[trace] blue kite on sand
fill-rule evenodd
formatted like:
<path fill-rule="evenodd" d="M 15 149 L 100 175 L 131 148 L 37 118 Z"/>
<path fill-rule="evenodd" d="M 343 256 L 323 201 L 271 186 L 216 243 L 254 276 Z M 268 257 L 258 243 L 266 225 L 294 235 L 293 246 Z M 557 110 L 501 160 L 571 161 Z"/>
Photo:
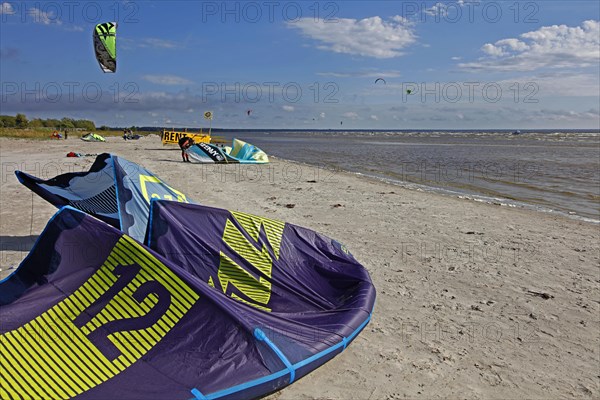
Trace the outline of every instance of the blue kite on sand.
<path fill-rule="evenodd" d="M 190 201 L 185 194 L 171 187 L 154 174 L 137 164 L 122 158 L 104 152 L 98 156 L 88 172 L 62 174 L 48 180 L 43 180 L 23 172 L 16 170 L 16 176 L 21 183 L 58 208 L 65 206 L 71 206 L 90 214 L 121 230 L 138 241 L 143 241 L 145 236 L 150 200 L 156 198 L 186 202 Z"/>

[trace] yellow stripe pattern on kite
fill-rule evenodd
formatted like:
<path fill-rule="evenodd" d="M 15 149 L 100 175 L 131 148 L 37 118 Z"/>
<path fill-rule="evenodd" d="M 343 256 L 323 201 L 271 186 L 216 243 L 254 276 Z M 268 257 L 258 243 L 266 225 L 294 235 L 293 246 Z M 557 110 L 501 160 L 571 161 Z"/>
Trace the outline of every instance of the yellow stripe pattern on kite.
<path fill-rule="evenodd" d="M 81 286 L 72 294 L 25 325 L 0 336 L 0 399 L 67 398 L 76 396 L 112 378 L 140 359 L 168 333 L 194 305 L 200 297 L 188 285 L 135 241 L 126 236 L 122 236 L 103 265 Z M 132 296 L 141 285 L 152 281 L 167 290 L 170 296 L 168 308 L 152 325 L 133 330 L 125 330 L 107 334 L 107 338 L 121 353 L 111 361 L 88 337 L 93 331 L 100 330 L 109 322 L 143 317 L 151 311 L 158 301 L 156 293 L 149 293 L 140 303 Z M 81 315 L 118 281 L 113 271 L 117 265 L 135 265 L 140 267 L 138 273 L 80 329 L 73 322 Z"/>
<path fill-rule="evenodd" d="M 266 235 L 267 239 L 277 260 L 279 256 L 280 248 L 285 222 L 273 220 L 237 212 L 231 212 L 234 219 L 246 234 L 261 246 L 260 251 L 229 218 L 226 222 L 222 240 L 240 257 L 252 265 L 259 273 L 248 271 L 242 266 L 238 264 L 224 253 L 220 251 L 220 261 L 218 276 L 222 291 L 226 294 L 230 283 L 239 293 L 231 292 L 230 297 L 259 309 L 270 312 L 268 305 L 271 295 L 271 283 L 273 260 L 264 243 L 259 240 L 259 235 L 262 227 Z"/>

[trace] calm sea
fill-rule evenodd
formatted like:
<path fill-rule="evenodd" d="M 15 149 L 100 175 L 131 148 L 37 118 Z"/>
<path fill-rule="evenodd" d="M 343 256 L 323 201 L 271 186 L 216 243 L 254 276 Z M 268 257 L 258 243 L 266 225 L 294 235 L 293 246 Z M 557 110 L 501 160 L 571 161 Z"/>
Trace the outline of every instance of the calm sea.
<path fill-rule="evenodd" d="M 214 134 L 229 138 L 236 137 L 256 145 L 269 154 L 286 159 L 332 168 L 337 168 L 386 180 L 399 185 L 443 192 L 452 195 L 462 195 L 481 200 L 534 208 L 541 211 L 562 213 L 600 223 L 600 131 L 523 131 L 517 135 L 504 131 L 239 131 Z"/>

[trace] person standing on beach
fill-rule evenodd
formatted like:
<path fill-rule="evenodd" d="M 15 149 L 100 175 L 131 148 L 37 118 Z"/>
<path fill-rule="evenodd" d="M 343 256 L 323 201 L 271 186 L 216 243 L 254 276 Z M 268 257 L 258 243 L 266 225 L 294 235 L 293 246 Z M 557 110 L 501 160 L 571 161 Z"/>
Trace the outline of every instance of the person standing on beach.
<path fill-rule="evenodd" d="M 190 162 L 189 157 L 187 153 L 187 149 L 193 145 L 194 143 L 192 138 L 183 136 L 185 137 L 180 138 L 178 142 L 179 145 L 182 151 L 182 156 L 183 162 Z"/>

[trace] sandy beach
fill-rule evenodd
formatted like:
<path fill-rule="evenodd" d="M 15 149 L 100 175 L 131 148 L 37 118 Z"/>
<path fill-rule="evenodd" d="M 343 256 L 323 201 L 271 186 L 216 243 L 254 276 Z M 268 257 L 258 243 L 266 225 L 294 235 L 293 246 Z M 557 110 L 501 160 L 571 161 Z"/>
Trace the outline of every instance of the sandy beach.
<path fill-rule="evenodd" d="M 0 221 L 1 251 L 0 277 L 6 276 L 23 258 L 56 209 L 23 186 L 15 178 L 14 169 L 47 179 L 61 173 L 87 170 L 96 157 L 66 158 L 67 152 L 92 153 L 110 152 L 142 165 L 198 203 L 265 216 L 308 227 L 341 241 L 368 270 L 378 292 L 372 321 L 344 353 L 286 389 L 272 395 L 269 399 L 359 399 L 450 398 L 484 399 L 529 398 L 600 398 L 600 226 L 560 216 L 412 190 L 352 174 L 275 159 L 268 166 L 214 166 L 182 164 L 177 146 L 163 146 L 156 134 L 136 141 L 108 138 L 106 143 L 85 143 L 74 137 L 60 141 L 21 140 L 0 138 L 0 154 L 2 169 Z"/>

